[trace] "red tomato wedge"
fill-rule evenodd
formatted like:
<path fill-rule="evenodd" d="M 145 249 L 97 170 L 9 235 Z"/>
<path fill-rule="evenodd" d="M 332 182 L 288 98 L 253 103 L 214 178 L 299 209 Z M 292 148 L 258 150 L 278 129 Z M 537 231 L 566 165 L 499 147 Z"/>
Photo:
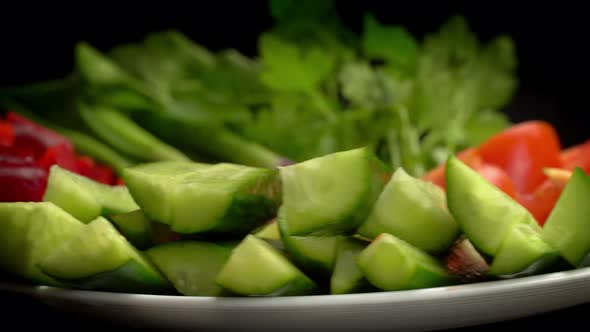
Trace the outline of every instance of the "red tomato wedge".
<path fill-rule="evenodd" d="M 588 140 L 583 143 L 575 145 L 563 150 L 560 155 L 560 159 L 563 169 L 573 171 L 577 167 L 582 168 L 585 172 L 590 174 L 590 140 Z"/>
<path fill-rule="evenodd" d="M 555 205 L 563 189 L 565 184 L 561 185 L 554 181 L 548 179 L 541 184 L 534 192 L 526 194 L 519 194 L 516 200 L 520 203 L 532 214 L 540 225 L 543 226 L 545 222 Z"/>
<path fill-rule="evenodd" d="M 517 196 L 517 192 L 513 183 L 509 176 L 503 170 L 496 166 L 489 164 L 483 164 L 476 169 L 479 174 L 491 183 L 497 187 L 515 200 Z"/>
<path fill-rule="evenodd" d="M 457 154 L 457 158 L 465 163 L 472 168 L 477 169 L 482 163 L 481 157 L 478 152 L 475 148 L 469 148 L 462 151 Z M 444 189 L 446 189 L 445 170 L 445 164 L 443 163 L 422 176 L 422 179 L 429 181 L 439 186 Z"/>
<path fill-rule="evenodd" d="M 531 193 L 547 179 L 543 172 L 543 167 L 561 167 L 560 157 L 561 147 L 557 133 L 554 127 L 545 121 L 535 120 L 519 123 L 493 136 L 477 148 L 484 162 L 497 166 L 504 170 L 512 180 L 517 191 L 521 193 Z"/>

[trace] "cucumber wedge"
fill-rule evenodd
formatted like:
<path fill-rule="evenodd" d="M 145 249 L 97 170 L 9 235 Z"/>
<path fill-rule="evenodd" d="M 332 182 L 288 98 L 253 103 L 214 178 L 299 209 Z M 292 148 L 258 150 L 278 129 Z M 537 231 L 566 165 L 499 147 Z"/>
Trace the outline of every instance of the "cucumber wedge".
<path fill-rule="evenodd" d="M 227 163 L 207 164 L 192 162 L 169 162 L 157 162 L 134 166 L 124 170 L 123 178 L 134 198 L 148 218 L 169 225 L 173 231 L 186 234 L 209 233 L 243 235 L 250 232 L 275 216 L 280 199 L 280 184 L 278 176 L 278 170 L 258 168 Z"/>
<path fill-rule="evenodd" d="M 513 226 L 511 230 L 501 245 L 498 251 L 494 257 L 487 273 L 493 276 L 508 278 L 509 277 L 523 276 L 543 273 L 550 270 L 553 266 L 559 262 L 559 252 L 550 246 L 541 238 L 541 233 L 525 224 L 518 224 Z"/>
<path fill-rule="evenodd" d="M 334 264 L 336 259 L 337 247 L 342 236 L 286 236 L 282 241 L 289 256 L 292 262 L 304 272 L 312 277 L 324 277 L 328 278 L 332 273 Z"/>
<path fill-rule="evenodd" d="M 580 266 L 583 262 L 590 252 L 590 204 L 588 204 L 588 197 L 590 197 L 590 177 L 581 168 L 576 168 L 573 172 L 570 178 L 543 227 L 542 235 L 544 240 L 559 251 L 563 258 L 574 266 Z"/>
<path fill-rule="evenodd" d="M 83 227 L 72 237 L 56 248 L 43 260 L 39 264 L 40 269 L 48 275 L 71 287 L 85 289 L 121 292 L 152 293 L 168 292 L 171 288 L 171 284 L 166 280 L 149 260 L 126 240 L 106 218 L 99 217 Z"/>
<path fill-rule="evenodd" d="M 43 197 L 44 201 L 52 202 L 65 210 L 81 221 L 86 223 L 100 216 L 106 217 L 110 214 L 115 213 L 123 213 L 139 209 L 128 190 L 126 186 L 111 186 L 100 183 L 88 178 L 62 168 L 57 165 L 53 165 L 50 169 L 46 190 Z"/>
<path fill-rule="evenodd" d="M 314 294 L 317 290 L 316 284 L 287 259 L 284 255 L 265 241 L 253 235 L 247 235 L 244 239 L 233 251 L 229 259 L 217 276 L 216 280 L 217 284 L 233 293 L 245 296 L 288 296 Z"/>
<path fill-rule="evenodd" d="M 182 235 L 172 231 L 168 225 L 149 220 L 145 215 L 142 210 L 136 210 L 127 213 L 111 215 L 109 219 L 121 234 L 135 247 L 140 250 L 145 250 L 155 245 L 175 241 L 182 239 Z"/>
<path fill-rule="evenodd" d="M 447 162 L 446 168 L 447 200 L 448 207 L 462 231 L 478 250 L 486 255 L 493 256 L 497 253 L 504 240 L 515 224 L 525 224 L 540 232 L 540 227 L 527 209 L 489 182 L 474 170 L 452 155 Z"/>
<path fill-rule="evenodd" d="M 358 256 L 366 247 L 370 243 L 354 238 L 344 238 L 338 244 L 337 253 L 333 271 L 330 282 L 330 294 L 347 294 L 365 292 L 371 292 L 376 290 L 368 281 L 359 267 L 357 263 Z"/>
<path fill-rule="evenodd" d="M 460 231 L 458 226 L 446 207 L 446 199 L 444 191 L 434 184 L 412 177 L 403 168 L 398 168 L 381 193 L 367 220 L 358 228 L 358 233 L 363 236 L 372 239 L 382 233 L 389 233 L 411 244 L 431 253 L 440 253 L 449 248 L 459 236 Z"/>
<path fill-rule="evenodd" d="M 178 241 L 170 243 L 162 244 L 148 249 L 145 253 L 155 265 L 172 283 L 178 292 L 186 296 L 219 296 L 223 295 L 223 291 L 221 287 L 216 284 L 215 279 L 217 275 L 229 258 L 231 254 L 232 248 L 227 246 L 223 246 L 208 242 L 196 241 Z"/>
<path fill-rule="evenodd" d="M 526 209 L 461 161 L 455 157 L 451 157 L 447 164 L 446 176 L 448 203 L 449 208 L 467 237 L 477 249 L 485 255 L 490 264 L 487 274 L 491 276 L 507 278 L 541 273 L 550 270 L 560 262 L 558 252 L 541 238 L 542 229 L 531 214 Z"/>
<path fill-rule="evenodd" d="M 352 233 L 367 217 L 384 184 L 385 168 L 367 147 L 338 152 L 280 168 L 280 172 L 283 188 L 283 203 L 279 209 L 278 218 L 283 224 L 285 234 L 292 236 L 313 236 L 336 235 Z"/>
<path fill-rule="evenodd" d="M 361 252 L 357 259 L 357 263 L 363 273 L 372 285 L 380 289 L 388 291 L 435 287 L 438 286 L 448 285 L 455 282 L 454 279 L 439 261 L 424 251 L 390 234 L 382 233 Z"/>
<path fill-rule="evenodd" d="M 55 247 L 68 240 L 85 225 L 84 224 L 56 205 L 49 202 L 15 202 L 11 203 L 0 203 L 0 268 L 6 272 L 26 279 L 34 283 L 55 286 L 62 286 L 62 284 L 39 269 L 37 264 L 50 254 Z"/>

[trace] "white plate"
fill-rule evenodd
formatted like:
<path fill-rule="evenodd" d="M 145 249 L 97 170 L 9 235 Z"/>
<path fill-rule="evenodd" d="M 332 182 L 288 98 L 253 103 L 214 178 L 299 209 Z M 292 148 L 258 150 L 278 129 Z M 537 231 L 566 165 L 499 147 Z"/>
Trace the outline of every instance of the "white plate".
<path fill-rule="evenodd" d="M 574 270 L 509 280 L 493 281 L 474 284 L 404 291 L 363 294 L 262 298 L 216 298 L 126 294 L 62 289 L 42 286 L 28 286 L 9 283 L 0 283 L 0 290 L 19 292 L 34 296 L 48 304 L 64 310 L 91 315 L 140 327 L 165 328 L 186 328 L 201 331 L 205 330 L 304 331 L 340 331 L 421 330 L 453 328 L 500 321 L 528 316 L 590 302 L 590 268 Z"/>

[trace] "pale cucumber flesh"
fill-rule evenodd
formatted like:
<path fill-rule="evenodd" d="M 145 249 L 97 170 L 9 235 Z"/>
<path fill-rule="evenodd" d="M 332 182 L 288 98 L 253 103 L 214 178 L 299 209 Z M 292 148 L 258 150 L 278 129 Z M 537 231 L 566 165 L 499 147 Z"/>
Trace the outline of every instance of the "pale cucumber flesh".
<path fill-rule="evenodd" d="M 198 241 L 176 241 L 176 242 L 158 245 L 149 249 L 145 252 L 150 259 L 174 286 L 179 293 L 188 296 L 218 296 L 223 293 L 222 288 L 216 284 L 215 279 L 221 269 L 229 258 L 232 248 L 228 246 L 221 246 L 213 243 Z"/>
<path fill-rule="evenodd" d="M 42 200 L 46 201 L 53 202 L 81 221 L 86 223 L 100 216 L 108 217 L 109 214 L 113 214 L 129 212 L 139 208 L 125 186 L 111 186 L 97 182 L 86 177 L 72 172 L 62 168 L 57 165 L 53 165 L 50 169 L 46 190 Z"/>
<path fill-rule="evenodd" d="M 367 242 L 353 238 L 347 238 L 339 241 L 336 258 L 332 275 L 330 281 L 330 294 L 347 294 L 374 291 L 376 290 L 372 287 L 357 264 L 358 257 L 362 251 L 368 244 Z"/>
<path fill-rule="evenodd" d="M 279 198 L 278 171 L 225 163 L 209 164 L 182 162 L 161 162 L 131 167 L 125 170 L 123 177 L 133 196 L 146 215 L 152 220 L 170 225 L 172 230 L 179 233 L 191 234 L 212 232 L 246 234 L 269 220 L 276 214 Z"/>
<path fill-rule="evenodd" d="M 314 293 L 316 289 L 316 284 L 302 272 L 281 253 L 266 242 L 253 235 L 248 235 L 233 251 L 231 256 L 217 276 L 216 282 L 225 289 L 240 295 L 251 296 L 304 295 Z"/>
<path fill-rule="evenodd" d="M 88 284 L 95 275 L 99 278 L 104 274 L 122 268 L 130 262 L 134 262 L 133 271 L 141 275 L 136 278 L 147 282 L 141 286 L 147 291 L 166 288 L 170 286 L 168 282 L 145 256 L 128 242 L 109 221 L 102 217 L 98 217 L 83 227 L 70 239 L 54 249 L 39 265 L 44 272 L 56 279 L 66 281 L 72 285 L 81 280 Z M 117 274 L 111 274 L 112 281 L 116 288 L 117 280 Z M 119 277 L 124 279 L 128 276 L 124 274 Z"/>
<path fill-rule="evenodd" d="M 450 212 L 454 217 L 463 233 L 468 237 L 475 247 L 486 255 L 493 256 L 497 253 L 505 237 L 515 224 L 525 224 L 541 230 L 534 217 L 525 208 L 484 178 L 474 170 L 455 157 L 450 157 L 446 166 L 447 201 Z"/>
<path fill-rule="evenodd" d="M 382 176 L 383 172 L 371 151 L 366 148 L 360 148 L 330 154 L 281 168 L 280 172 L 283 189 L 283 202 L 279 210 L 278 217 L 284 224 L 284 231 L 287 235 L 296 236 L 317 236 L 347 234 L 354 231 L 366 218 L 383 185 Z"/>
<path fill-rule="evenodd" d="M 379 236 L 361 252 L 357 259 L 357 263 L 363 273 L 372 285 L 380 289 L 388 291 L 412 289 L 433 287 L 447 285 L 453 281 L 452 277 L 440 262 L 425 252 L 390 234 L 384 233 Z"/>
<path fill-rule="evenodd" d="M 500 247 L 496 255 L 494 256 L 489 269 L 487 273 L 494 276 L 511 275 L 515 275 L 525 270 L 538 261 L 544 261 L 548 264 L 552 258 L 556 263 L 559 256 L 558 251 L 551 247 L 542 239 L 540 234 L 537 230 L 521 224 L 522 225 L 514 225 Z"/>
<path fill-rule="evenodd" d="M 41 284 L 58 286 L 62 284 L 39 269 L 38 264 L 42 261 L 58 246 L 69 239 L 85 225 L 56 205 L 49 202 L 15 202 L 13 203 L 0 203 L 0 268 L 9 273 Z"/>
<path fill-rule="evenodd" d="M 404 169 L 398 168 L 384 188 L 367 219 L 358 230 L 359 235 L 369 238 L 374 238 L 382 233 L 390 233 L 426 251 L 433 253 L 441 253 L 453 244 L 460 232 L 457 224 L 447 209 L 445 192 L 434 184 L 413 177 L 406 173 Z"/>

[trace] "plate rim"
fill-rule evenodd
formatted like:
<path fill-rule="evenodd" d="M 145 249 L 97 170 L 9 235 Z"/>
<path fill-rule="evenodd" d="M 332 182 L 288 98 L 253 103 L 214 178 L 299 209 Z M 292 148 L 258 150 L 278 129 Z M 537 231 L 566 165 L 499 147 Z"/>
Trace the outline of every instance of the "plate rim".
<path fill-rule="evenodd" d="M 267 307 L 271 305 L 275 308 L 293 308 L 297 306 L 335 306 L 349 304 L 361 305 L 367 304 L 419 302 L 444 298 L 448 300 L 457 299 L 473 296 L 482 296 L 500 294 L 504 291 L 534 289 L 541 287 L 557 286 L 567 282 L 576 283 L 590 280 L 590 267 L 567 270 L 510 279 L 484 281 L 471 283 L 407 290 L 370 292 L 351 294 L 330 294 L 268 297 L 224 297 L 147 294 L 129 293 L 87 290 L 49 286 L 25 284 L 12 281 L 0 281 L 0 290 L 25 294 L 41 298 L 61 298 L 86 301 L 90 298 L 107 303 L 121 303 L 138 301 L 143 304 L 155 302 L 199 305 L 206 304 L 215 305 L 215 308 L 230 307 L 235 309 L 244 308 Z"/>

